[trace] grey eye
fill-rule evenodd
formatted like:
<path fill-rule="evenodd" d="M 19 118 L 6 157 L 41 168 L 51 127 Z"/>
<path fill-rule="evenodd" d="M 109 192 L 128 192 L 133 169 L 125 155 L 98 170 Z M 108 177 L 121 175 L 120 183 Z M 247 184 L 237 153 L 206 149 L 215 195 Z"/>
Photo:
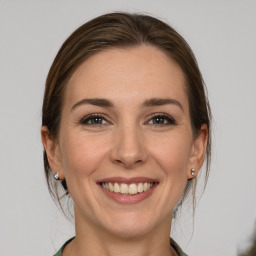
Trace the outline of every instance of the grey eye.
<path fill-rule="evenodd" d="M 84 118 L 80 121 L 81 124 L 86 125 L 102 125 L 107 124 L 107 123 L 106 119 L 102 116 L 98 115 L 92 115 L 88 116 Z"/>
<path fill-rule="evenodd" d="M 167 125 L 176 124 L 175 120 L 171 117 L 166 115 L 157 115 L 153 117 L 149 120 L 149 124 L 156 125 Z"/>

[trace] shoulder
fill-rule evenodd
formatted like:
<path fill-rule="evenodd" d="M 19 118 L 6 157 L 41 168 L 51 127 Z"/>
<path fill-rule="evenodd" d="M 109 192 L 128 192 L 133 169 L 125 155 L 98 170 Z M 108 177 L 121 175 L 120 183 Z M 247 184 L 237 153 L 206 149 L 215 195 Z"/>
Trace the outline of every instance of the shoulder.
<path fill-rule="evenodd" d="M 61 249 L 55 254 L 53 255 L 56 256 L 61 256 L 62 254 L 63 248 L 59 248 Z"/>
<path fill-rule="evenodd" d="M 179 256 L 188 256 L 188 255 L 184 253 L 178 244 L 171 238 L 170 241 L 170 245 L 172 246 Z"/>
<path fill-rule="evenodd" d="M 62 256 L 62 253 L 66 245 L 74 239 L 74 237 L 65 242 L 63 246 L 61 247 L 57 253 L 52 256 Z"/>

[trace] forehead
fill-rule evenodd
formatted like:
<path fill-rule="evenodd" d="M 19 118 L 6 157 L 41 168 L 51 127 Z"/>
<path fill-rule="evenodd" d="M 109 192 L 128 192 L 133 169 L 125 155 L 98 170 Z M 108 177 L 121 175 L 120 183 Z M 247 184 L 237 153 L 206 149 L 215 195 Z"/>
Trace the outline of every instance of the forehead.
<path fill-rule="evenodd" d="M 65 102 L 68 103 L 74 102 L 85 97 L 88 98 L 102 97 L 118 101 L 133 99 L 134 100 L 144 98 L 160 97 L 161 98 L 171 97 L 180 100 L 186 108 L 188 104 L 186 91 L 184 74 L 179 65 L 175 62 L 162 51 L 151 46 L 143 46 L 128 48 L 114 48 L 105 50 L 92 56 L 79 66 L 70 79 L 67 86 L 65 96 Z"/>

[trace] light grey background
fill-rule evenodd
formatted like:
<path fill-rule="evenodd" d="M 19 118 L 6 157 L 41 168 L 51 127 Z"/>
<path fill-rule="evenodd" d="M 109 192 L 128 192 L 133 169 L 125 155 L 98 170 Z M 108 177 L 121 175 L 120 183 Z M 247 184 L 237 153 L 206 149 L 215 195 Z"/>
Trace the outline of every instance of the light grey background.
<path fill-rule="evenodd" d="M 45 79 L 49 68 L 57 51 L 65 39 L 73 30 L 86 21 L 103 13 L 116 10 L 145 12 L 160 18 L 172 25 L 184 36 L 194 51 L 207 85 L 214 118 L 214 155 L 209 182 L 196 213 L 194 233 L 192 237 L 192 216 L 185 210 L 174 226 L 174 236 L 190 256 L 233 256 L 237 254 L 237 250 L 247 245 L 247 241 L 254 228 L 256 217 L 256 188 L 255 184 L 256 168 L 256 87 L 255 83 L 256 63 L 256 1 L 242 0 L 219 1 L 201 0 L 174 1 L 170 0 L 146 1 L 120 1 L 116 0 L 72 1 L 63 0 L 25 1 L 0 0 L 0 175 L 0 256 L 41 256 L 52 255 L 59 246 L 73 234 L 73 227 L 59 214 L 48 193 L 43 173 L 42 150 L 40 135 L 41 106 Z"/>

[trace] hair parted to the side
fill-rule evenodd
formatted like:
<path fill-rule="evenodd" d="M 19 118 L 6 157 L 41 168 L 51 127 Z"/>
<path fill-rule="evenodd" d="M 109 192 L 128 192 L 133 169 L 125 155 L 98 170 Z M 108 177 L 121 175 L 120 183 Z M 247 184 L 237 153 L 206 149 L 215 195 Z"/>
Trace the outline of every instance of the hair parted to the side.
<path fill-rule="evenodd" d="M 47 126 L 51 137 L 57 140 L 60 126 L 63 99 L 67 83 L 74 72 L 87 58 L 108 48 L 117 48 L 134 47 L 146 44 L 158 48 L 164 52 L 182 68 L 185 77 L 187 93 L 189 102 L 191 124 L 195 137 L 200 129 L 202 124 L 207 124 L 209 133 L 206 154 L 206 163 L 205 186 L 208 178 L 211 155 L 211 112 L 205 90 L 204 82 L 193 53 L 186 41 L 171 27 L 165 23 L 157 19 L 147 15 L 124 13 L 117 12 L 103 15 L 91 20 L 80 27 L 71 34 L 63 44 L 54 60 L 47 76 L 42 111 L 42 126 Z M 61 204 L 61 200 L 69 195 L 68 189 L 65 180 L 61 182 L 55 181 L 53 173 L 52 174 L 45 150 L 44 153 L 44 168 L 49 190 L 54 200 L 57 201 L 64 213 L 64 208 Z M 183 195 L 181 204 L 192 189 L 193 198 L 194 203 L 194 190 L 192 184 L 192 180 L 188 180 L 186 188 Z M 64 190 L 64 194 L 60 195 L 58 186 L 62 186 Z"/>

